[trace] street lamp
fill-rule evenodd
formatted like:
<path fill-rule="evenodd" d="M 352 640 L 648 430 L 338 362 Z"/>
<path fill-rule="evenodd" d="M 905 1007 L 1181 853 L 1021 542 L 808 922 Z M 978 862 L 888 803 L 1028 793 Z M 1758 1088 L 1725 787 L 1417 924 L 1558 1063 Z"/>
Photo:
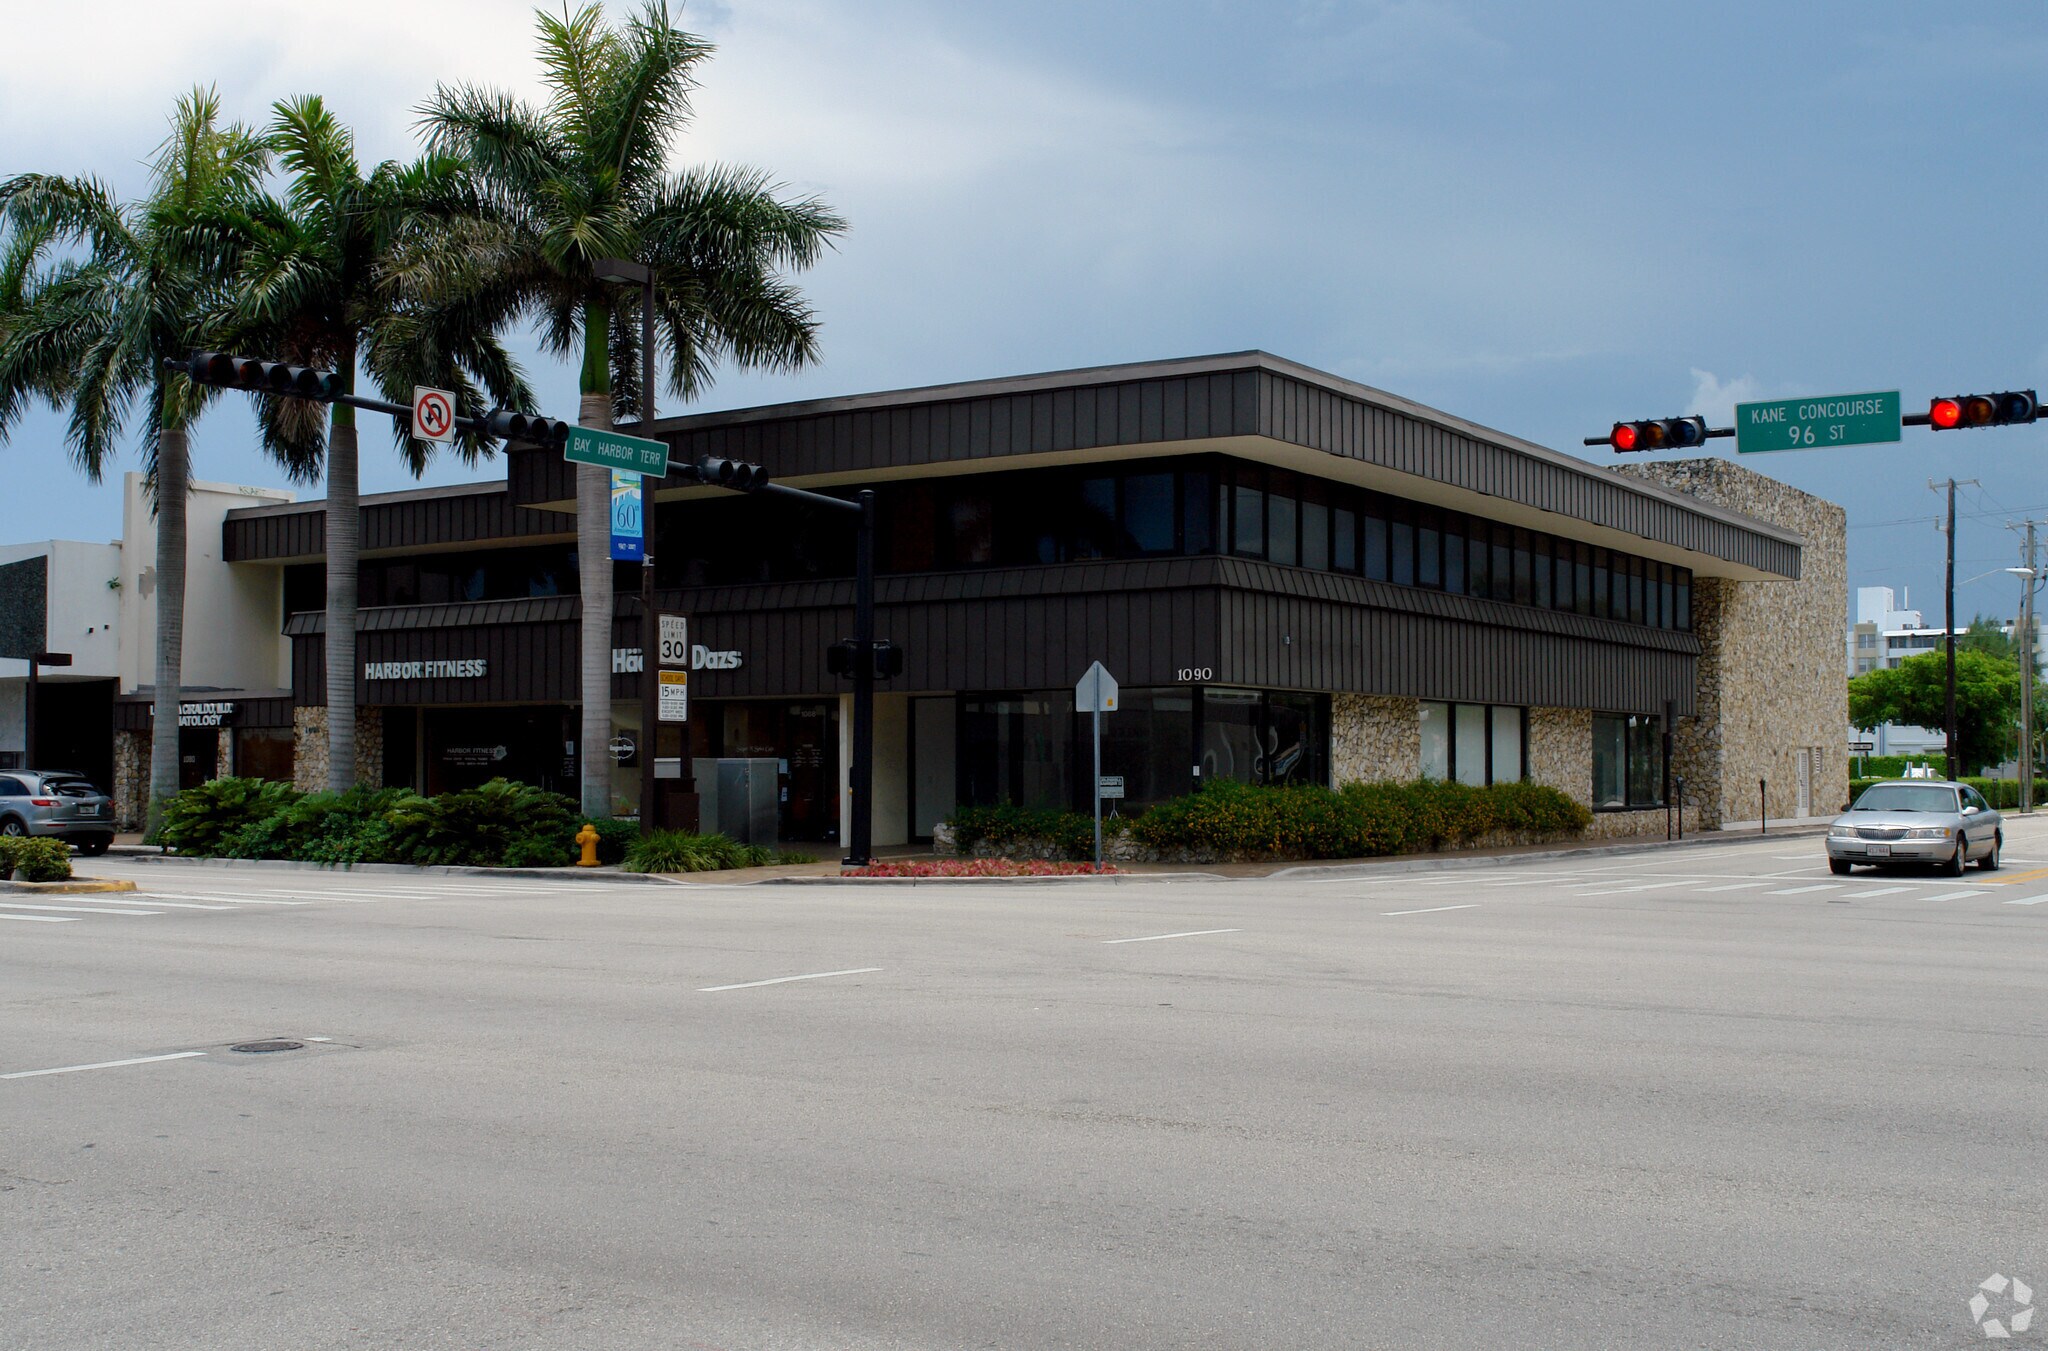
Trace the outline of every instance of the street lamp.
<path fill-rule="evenodd" d="M 642 620 L 642 732 L 640 752 L 640 823 L 643 836 L 655 830 L 656 762 L 658 715 L 657 674 L 658 635 L 655 606 L 654 487 L 643 482 L 643 537 L 641 582 Z M 606 258 L 594 263 L 594 278 L 603 283 L 639 287 L 641 295 L 642 378 L 638 432 L 644 438 L 652 439 L 655 395 L 654 280 L 651 268 L 632 259 Z M 687 733 L 680 759 L 684 780 L 689 779 Z"/>
<path fill-rule="evenodd" d="M 2034 658 L 2033 647 L 2034 633 L 2033 598 L 2040 581 L 2040 570 L 2027 566 L 2003 569 L 2023 581 L 2019 645 L 2022 691 L 2020 718 L 2020 809 L 2023 815 L 2031 811 L 2033 794 L 2033 729 L 2032 725 Z"/>

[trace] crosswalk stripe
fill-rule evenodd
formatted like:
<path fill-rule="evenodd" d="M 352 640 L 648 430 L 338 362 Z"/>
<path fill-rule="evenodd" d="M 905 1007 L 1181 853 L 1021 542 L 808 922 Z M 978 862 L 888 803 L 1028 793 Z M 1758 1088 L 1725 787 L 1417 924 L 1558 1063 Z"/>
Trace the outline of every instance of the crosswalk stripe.
<path fill-rule="evenodd" d="M 1851 898 L 1871 898 L 1908 892 L 1912 888 L 1900 887 L 1886 887 L 1848 893 Z"/>
<path fill-rule="evenodd" d="M 149 893 L 147 899 L 153 902 L 159 895 L 177 900 L 214 902 L 224 905 L 304 905 L 312 903 L 307 901 L 261 898 L 236 897 L 218 893 L 191 894 L 171 892 L 167 893 Z"/>
<path fill-rule="evenodd" d="M 132 905 L 142 903 L 154 908 L 177 908 L 224 911 L 231 906 L 164 900 L 139 893 L 121 893 L 118 899 L 103 899 L 85 896 L 73 896 L 69 898 L 72 902 L 83 905 L 102 906 Z"/>
<path fill-rule="evenodd" d="M 1760 882 L 1741 882 L 1701 888 L 1701 893 L 1716 893 L 1759 888 L 1768 884 Z"/>
<path fill-rule="evenodd" d="M 1970 898 L 1987 894 L 1976 890 L 1965 890 L 1963 891 L 1955 891 L 1933 896 L 1920 898 L 1930 902 L 1937 902 Z"/>
<path fill-rule="evenodd" d="M 1636 893 L 1656 889 L 1664 889 L 1688 884 L 1683 880 L 1669 881 L 1630 885 L 1606 889 L 1578 892 L 1579 896 L 1586 897 Z"/>
<path fill-rule="evenodd" d="M 27 910 L 32 911 L 83 914 L 105 914 L 139 916 L 155 915 L 162 912 L 152 910 L 128 908 L 122 909 L 93 909 L 72 905 L 57 905 L 11 902 L 0 902 L 0 911 Z"/>
<path fill-rule="evenodd" d="M 0 920 L 11 920 L 25 922 L 61 923 L 68 922 L 77 922 L 76 917 L 68 916 L 33 915 L 0 912 Z"/>
<path fill-rule="evenodd" d="M 1836 889 L 1837 884 L 1828 883 L 1773 890 L 1768 894 L 1776 896 L 1789 896 Z"/>
<path fill-rule="evenodd" d="M 2028 898 L 2017 898 L 2003 902 L 2009 905 L 2031 906 L 2048 902 L 2048 896 L 2037 896 Z"/>

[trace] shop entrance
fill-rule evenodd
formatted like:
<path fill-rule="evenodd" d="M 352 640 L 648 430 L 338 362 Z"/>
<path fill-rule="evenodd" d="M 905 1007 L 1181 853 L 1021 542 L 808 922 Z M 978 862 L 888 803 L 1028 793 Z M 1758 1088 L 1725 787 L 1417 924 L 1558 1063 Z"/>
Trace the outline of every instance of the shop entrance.
<path fill-rule="evenodd" d="M 209 728 L 184 728 L 179 731 L 179 782 L 181 790 L 195 788 L 218 776 L 219 729 Z"/>
<path fill-rule="evenodd" d="M 564 706 L 421 709 L 422 792 L 430 796 L 477 786 L 500 776 L 571 797 L 577 796 L 577 758 L 573 749 L 578 730 L 571 710 Z"/>
<path fill-rule="evenodd" d="M 837 702 L 815 701 L 692 701 L 690 725 L 692 756 L 698 761 L 726 758 L 766 758 L 778 761 L 779 838 L 786 841 L 836 841 L 839 832 L 839 731 Z M 708 766 L 696 766 L 700 780 Z"/>

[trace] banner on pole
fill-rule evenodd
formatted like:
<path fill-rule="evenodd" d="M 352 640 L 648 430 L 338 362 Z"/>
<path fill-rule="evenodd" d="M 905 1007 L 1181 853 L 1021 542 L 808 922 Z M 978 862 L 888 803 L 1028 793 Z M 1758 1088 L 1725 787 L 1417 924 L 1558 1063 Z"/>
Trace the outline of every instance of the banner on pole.
<path fill-rule="evenodd" d="M 644 513 L 642 475 L 613 469 L 611 473 L 610 523 L 610 557 L 615 561 L 644 561 Z"/>

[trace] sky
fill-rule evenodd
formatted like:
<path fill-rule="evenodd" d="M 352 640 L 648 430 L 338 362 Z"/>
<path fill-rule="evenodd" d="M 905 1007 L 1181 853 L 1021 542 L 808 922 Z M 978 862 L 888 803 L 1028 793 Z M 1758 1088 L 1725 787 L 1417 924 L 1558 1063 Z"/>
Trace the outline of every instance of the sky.
<path fill-rule="evenodd" d="M 1588 458 L 1618 458 L 1580 443 L 1617 420 L 1698 413 L 1728 426 L 1736 401 L 1899 389 L 1910 411 L 1938 395 L 2048 386 L 2048 278 L 2029 275 L 2047 202 L 2048 10 L 2036 3 L 1527 4 L 1470 0 L 1048 0 L 1026 6 L 907 0 L 695 0 L 681 21 L 716 45 L 671 163 L 747 163 L 845 213 L 852 229 L 802 282 L 823 321 L 823 360 L 795 375 L 727 371 L 690 412 L 1110 363 L 1260 348 Z M 11 60 L 0 90 L 0 172 L 94 174 L 135 195 L 174 98 L 196 83 L 217 85 L 230 116 L 260 124 L 278 97 L 317 92 L 355 129 L 364 161 L 414 156 L 416 109 L 441 81 L 540 95 L 530 6 L 491 0 L 269 7 L 258 21 L 208 24 L 189 7 L 115 0 L 78 7 L 0 0 Z M 1958 479 L 1958 614 L 2011 614 L 2018 605 L 2019 521 L 2048 519 L 2048 424 L 1939 434 L 1908 427 L 1898 445 L 1741 456 L 1746 465 L 1843 504 L 1850 517 L 1850 587 L 1892 585 L 1939 623 L 1943 544 L 1932 480 Z M 109 539 L 119 533 L 118 477 L 92 487 L 68 458 L 61 417 L 36 411 L 0 447 L 0 540 Z M 197 478 L 274 484 L 245 410 L 225 400 L 194 435 Z M 543 409 L 574 419 L 575 370 L 515 335 Z M 388 442 L 365 432 L 364 491 L 415 486 Z M 503 475 L 450 462 L 429 467 L 430 485 Z"/>

